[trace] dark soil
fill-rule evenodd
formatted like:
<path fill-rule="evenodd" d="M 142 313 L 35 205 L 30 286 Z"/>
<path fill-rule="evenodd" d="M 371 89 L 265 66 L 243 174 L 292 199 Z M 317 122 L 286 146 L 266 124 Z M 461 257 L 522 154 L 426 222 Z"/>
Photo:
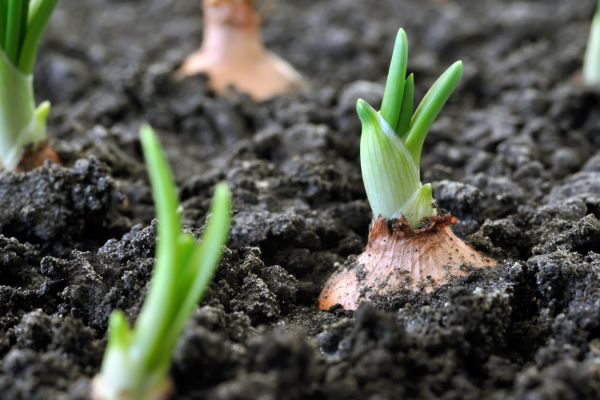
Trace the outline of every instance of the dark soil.
<path fill-rule="evenodd" d="M 142 120 L 155 126 L 175 171 L 182 201 L 184 225 L 197 235 L 202 230 L 215 183 L 225 179 L 233 190 L 235 214 L 227 250 L 207 295 L 186 326 L 175 351 L 172 371 L 178 399 L 600 399 L 600 349 L 591 342 L 600 336 L 600 91 L 580 87 L 578 76 L 596 1 L 422 0 L 279 0 L 262 30 L 268 47 L 294 64 L 312 82 L 311 90 L 293 97 L 280 97 L 258 105 L 242 94 L 228 100 L 210 92 L 202 75 L 174 83 L 171 77 L 178 64 L 201 43 L 201 13 L 196 0 L 62 0 L 47 33 L 36 68 L 37 96 L 54 102 L 49 127 L 64 167 L 49 164 L 30 173 L 0 173 L 0 398 L 5 399 L 85 399 L 91 378 L 99 369 L 106 341 L 107 318 L 118 307 L 134 323 L 151 277 L 156 235 L 153 204 L 137 133 Z M 410 43 L 409 71 L 414 73 L 418 100 L 449 64 L 461 58 L 466 66 L 463 80 L 430 132 L 422 158 L 422 181 L 433 183 L 438 204 L 461 219 L 452 229 L 476 249 L 500 261 L 496 268 L 471 272 L 461 282 L 352 311 L 317 309 L 317 297 L 326 278 L 341 264 L 364 249 L 371 215 L 361 178 L 358 154 L 360 128 L 354 105 L 359 96 L 378 107 L 397 28 L 405 27 Z"/>

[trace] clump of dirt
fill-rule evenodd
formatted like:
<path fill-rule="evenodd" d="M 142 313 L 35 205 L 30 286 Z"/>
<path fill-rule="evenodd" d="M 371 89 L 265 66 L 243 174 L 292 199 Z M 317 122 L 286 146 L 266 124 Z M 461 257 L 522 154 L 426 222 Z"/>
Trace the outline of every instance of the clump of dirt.
<path fill-rule="evenodd" d="M 30 173 L 5 172 L 0 175 L 0 232 L 6 236 L 14 237 L 22 241 L 41 245 L 45 249 L 65 257 L 73 248 L 96 247 L 114 235 L 121 235 L 128 226 L 128 221 L 118 213 L 117 208 L 126 198 L 117 191 L 107 168 L 94 157 L 87 160 L 83 159 L 76 162 L 72 169 L 66 169 L 49 163 L 46 167 L 37 169 Z M 64 248 L 66 242 L 68 247 Z"/>

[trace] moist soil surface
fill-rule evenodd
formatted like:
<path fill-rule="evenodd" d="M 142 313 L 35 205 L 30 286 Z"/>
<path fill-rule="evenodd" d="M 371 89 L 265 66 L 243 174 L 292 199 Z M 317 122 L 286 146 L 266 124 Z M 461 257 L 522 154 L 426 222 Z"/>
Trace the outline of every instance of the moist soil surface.
<path fill-rule="evenodd" d="M 92 376 L 99 371 L 106 342 L 107 320 L 113 309 L 122 309 L 132 324 L 137 317 L 151 277 L 156 238 L 153 202 L 138 137 L 139 125 L 146 120 L 156 128 L 175 173 L 185 228 L 198 236 L 204 227 L 214 185 L 222 179 L 232 188 L 234 211 L 230 237 L 213 283 L 183 331 L 175 351 L 171 371 L 177 399 L 600 399 L 600 157 L 600 91 L 580 86 L 580 69 L 596 1 L 371 0 L 278 0 L 262 30 L 267 47 L 295 65 L 312 85 L 305 93 L 258 103 L 237 92 L 226 98 L 210 92 L 204 75 L 174 82 L 172 73 L 201 42 L 202 17 L 197 0 L 62 0 L 43 41 L 35 73 L 37 99 L 53 101 L 49 130 L 64 167 L 49 162 L 30 173 L 0 173 L 0 398 L 5 399 L 86 399 Z M 407 293 L 396 299 L 377 299 L 354 312 L 341 309 L 319 310 L 316 301 L 326 279 L 340 265 L 364 251 L 372 216 L 361 178 L 359 157 L 360 125 L 354 106 L 360 96 L 378 109 L 397 28 L 406 29 L 410 47 L 408 70 L 415 74 L 417 100 L 452 62 L 462 59 L 466 69 L 461 83 L 433 126 L 425 144 L 421 166 L 422 182 L 432 182 L 437 203 L 460 219 L 451 229 L 478 251 L 499 261 L 496 267 L 471 271 L 465 278 L 430 292 Z"/>

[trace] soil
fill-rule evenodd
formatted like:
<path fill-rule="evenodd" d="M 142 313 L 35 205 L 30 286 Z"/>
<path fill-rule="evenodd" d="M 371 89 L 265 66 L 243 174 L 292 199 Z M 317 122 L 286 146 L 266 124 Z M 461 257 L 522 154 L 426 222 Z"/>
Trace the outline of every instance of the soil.
<path fill-rule="evenodd" d="M 176 349 L 172 369 L 177 399 L 593 399 L 600 394 L 600 280 L 600 90 L 581 87 L 579 75 L 595 1 L 423 0 L 278 0 L 263 28 L 267 47 L 293 64 L 311 83 L 310 91 L 257 104 L 243 93 L 227 99 L 210 92 L 203 75 L 174 82 L 171 74 L 201 42 L 202 19 L 198 0 L 62 0 L 44 40 L 36 69 L 36 95 L 54 103 L 48 126 L 63 167 L 48 162 L 30 173 L 0 173 L 0 391 L 2 399 L 86 399 L 91 377 L 98 372 L 106 342 L 107 318 L 118 307 L 134 323 L 151 277 L 156 236 L 152 198 L 137 134 L 140 123 L 147 120 L 158 130 L 180 189 L 184 226 L 196 235 L 202 232 L 214 184 L 225 179 L 233 190 L 235 211 L 227 250 L 206 296 L 185 327 Z M 354 109 L 359 96 L 378 108 L 397 28 L 406 28 L 410 46 L 409 71 L 414 73 L 418 100 L 451 62 L 464 60 L 465 77 L 427 136 L 422 161 L 422 181 L 432 182 L 437 203 L 460 219 L 451 229 L 477 250 L 499 261 L 497 267 L 472 271 L 462 279 L 430 292 L 408 293 L 394 302 L 376 301 L 353 312 L 336 307 L 320 311 L 316 301 L 326 279 L 340 265 L 364 251 L 371 216 L 361 178 L 359 158 L 360 123 Z"/>

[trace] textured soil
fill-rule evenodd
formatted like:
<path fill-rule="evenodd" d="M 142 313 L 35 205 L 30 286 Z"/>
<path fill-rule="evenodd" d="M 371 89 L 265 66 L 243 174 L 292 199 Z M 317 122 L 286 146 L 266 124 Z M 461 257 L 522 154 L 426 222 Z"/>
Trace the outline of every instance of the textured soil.
<path fill-rule="evenodd" d="M 310 91 L 257 104 L 243 94 L 227 99 L 210 92 L 202 75 L 174 83 L 171 76 L 185 56 L 200 45 L 202 22 L 199 0 L 62 0 L 47 33 L 36 68 L 36 94 L 54 103 L 48 126 L 64 166 L 49 164 L 30 173 L 0 173 L 0 398 L 5 399 L 86 399 L 91 377 L 98 372 L 106 342 L 107 318 L 118 307 L 134 323 L 151 278 L 156 236 L 152 198 L 136 131 L 143 120 L 156 127 L 176 174 L 186 230 L 201 233 L 215 183 L 226 179 L 233 191 L 235 212 L 227 249 L 207 295 L 186 326 L 175 351 L 172 370 L 177 399 L 600 399 L 600 282 L 600 90 L 580 87 L 580 70 L 595 1 L 421 0 L 278 0 L 262 31 L 268 47 L 295 65 L 312 84 Z M 420 292 L 352 311 L 317 309 L 317 297 L 327 277 L 341 264 L 364 251 L 371 216 L 361 178 L 359 157 L 360 124 L 354 109 L 359 96 L 377 107 L 380 102 L 394 38 L 399 26 L 406 29 L 410 45 L 409 70 L 414 73 L 418 100 L 451 62 L 463 59 L 465 75 L 429 134 L 422 157 L 422 181 L 432 183 L 438 204 L 460 218 L 452 230 L 477 250 L 500 261 L 495 268 L 470 272 L 465 278 L 429 293 Z"/>

